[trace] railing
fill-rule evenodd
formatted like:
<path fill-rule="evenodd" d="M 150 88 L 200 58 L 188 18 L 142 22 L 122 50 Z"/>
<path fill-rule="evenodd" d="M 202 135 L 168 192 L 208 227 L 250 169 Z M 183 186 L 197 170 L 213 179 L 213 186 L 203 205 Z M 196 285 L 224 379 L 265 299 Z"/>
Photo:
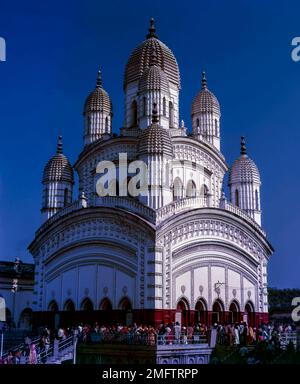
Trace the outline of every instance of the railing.
<path fill-rule="evenodd" d="M 50 225 L 60 217 L 61 217 L 79 209 L 82 208 L 82 205 L 79 199 L 73 202 L 73 203 L 66 207 L 60 210 L 55 214 L 48 219 L 45 223 L 40 226 L 40 227 L 36 232 L 36 237 L 41 233 Z"/>
<path fill-rule="evenodd" d="M 147 219 L 153 223 L 155 223 L 155 211 L 151 208 L 145 205 L 138 200 L 134 198 L 116 196 L 96 197 L 94 202 L 95 206 L 102 206 L 127 209 L 131 212 L 138 214 Z"/>
<path fill-rule="evenodd" d="M 175 345 L 199 344 L 207 344 L 207 336 L 203 335 L 194 335 L 190 336 L 184 335 L 177 335 L 179 336 L 163 334 L 165 335 L 158 335 L 154 333 L 144 334 L 136 334 L 132 333 L 122 334 L 104 333 L 106 334 L 96 333 L 92 333 L 90 336 L 89 341 L 93 343 L 112 344 L 139 345 L 153 346 L 158 345 L 170 345 L 177 344 Z"/>
<path fill-rule="evenodd" d="M 224 199 L 220 205 L 220 208 L 228 211 L 233 213 L 242 218 L 256 228 L 258 232 L 259 232 L 264 236 L 266 236 L 265 230 L 264 232 L 261 227 L 257 224 L 255 220 L 242 210 L 238 207 L 230 203 L 225 200 Z"/>
<path fill-rule="evenodd" d="M 280 344 L 281 348 L 286 349 L 287 346 L 291 343 L 293 344 L 296 349 L 297 347 L 297 332 L 287 332 L 283 333 L 280 333 L 279 336 Z"/>
<path fill-rule="evenodd" d="M 200 208 L 209 207 L 209 197 L 197 196 L 195 197 L 188 197 L 181 199 L 175 201 L 169 204 L 162 207 L 156 211 L 156 224 L 160 223 L 166 219 L 182 211 L 189 209 L 195 209 Z"/>
<path fill-rule="evenodd" d="M 12 348 L 9 348 L 9 350 L 3 353 L 2 357 L 1 355 L 2 360 L 4 360 L 8 358 L 9 352 L 16 353 L 14 352 L 20 351 L 23 353 L 25 352 L 27 348 L 29 348 L 31 344 L 37 344 L 39 343 L 41 338 L 39 337 L 37 337 L 33 339 L 32 338 L 29 345 L 28 346 L 24 343 L 22 343 Z"/>

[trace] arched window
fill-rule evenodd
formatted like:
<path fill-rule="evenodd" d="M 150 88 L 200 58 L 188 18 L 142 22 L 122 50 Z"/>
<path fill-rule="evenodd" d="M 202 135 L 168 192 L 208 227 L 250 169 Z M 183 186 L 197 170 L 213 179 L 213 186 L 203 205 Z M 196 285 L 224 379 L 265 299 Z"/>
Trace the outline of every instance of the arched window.
<path fill-rule="evenodd" d="M 218 137 L 218 122 L 216 118 L 215 121 L 215 136 Z"/>
<path fill-rule="evenodd" d="M 239 192 L 237 188 L 235 191 L 235 204 L 238 208 L 240 206 L 239 201 Z"/>
<path fill-rule="evenodd" d="M 171 129 L 174 125 L 174 109 L 173 104 L 170 100 L 169 105 L 169 126 Z"/>
<path fill-rule="evenodd" d="M 178 177 L 176 177 L 173 184 L 173 200 L 177 200 L 182 198 L 183 196 L 183 184 L 180 178 Z"/>
<path fill-rule="evenodd" d="M 59 309 L 58 306 L 57 302 L 54 300 L 53 300 L 49 303 L 48 307 L 48 311 L 54 312 L 58 312 Z"/>
<path fill-rule="evenodd" d="M 109 129 L 108 121 L 108 117 L 106 117 L 105 120 L 105 133 L 108 133 Z"/>
<path fill-rule="evenodd" d="M 196 185 L 194 181 L 193 180 L 189 180 L 187 184 L 186 196 L 189 197 L 195 197 L 197 192 L 196 189 Z"/>
<path fill-rule="evenodd" d="M 72 300 L 70 299 L 69 299 L 65 302 L 64 307 L 64 311 L 71 311 L 71 312 L 75 311 L 75 306 Z"/>
<path fill-rule="evenodd" d="M 196 121 L 196 127 L 198 128 L 200 125 L 199 118 L 197 118 Z"/>
<path fill-rule="evenodd" d="M 207 307 L 206 303 L 204 299 L 199 299 L 196 304 L 195 306 L 196 316 L 196 321 L 197 321 L 201 323 L 206 323 L 207 321 Z"/>
<path fill-rule="evenodd" d="M 119 307 L 120 310 L 127 311 L 131 311 L 132 309 L 132 305 L 130 301 L 127 297 L 124 297 L 120 302 L 118 307 Z"/>
<path fill-rule="evenodd" d="M 66 207 L 68 203 L 68 190 L 66 187 L 64 190 L 64 207 Z"/>
<path fill-rule="evenodd" d="M 177 311 L 183 312 L 182 311 L 190 310 L 189 309 L 189 304 L 186 299 L 182 298 L 181 298 L 179 302 L 177 304 L 177 309 L 176 307 Z"/>
<path fill-rule="evenodd" d="M 146 116 L 147 113 L 146 108 L 146 97 L 143 97 L 143 116 Z"/>
<path fill-rule="evenodd" d="M 163 116 L 166 116 L 166 99 L 164 96 L 163 101 Z"/>
<path fill-rule="evenodd" d="M 259 208 L 259 199 L 258 190 L 255 190 L 255 208 L 258 212 Z"/>
<path fill-rule="evenodd" d="M 92 301 L 88 298 L 87 298 L 83 300 L 80 307 L 82 311 L 92 311 L 94 307 Z"/>
<path fill-rule="evenodd" d="M 134 100 L 131 105 L 131 127 L 133 127 L 137 126 L 137 104 L 135 100 Z"/>
<path fill-rule="evenodd" d="M 209 195 L 209 190 L 208 188 L 204 183 L 201 187 L 200 193 L 201 197 L 207 198 Z"/>

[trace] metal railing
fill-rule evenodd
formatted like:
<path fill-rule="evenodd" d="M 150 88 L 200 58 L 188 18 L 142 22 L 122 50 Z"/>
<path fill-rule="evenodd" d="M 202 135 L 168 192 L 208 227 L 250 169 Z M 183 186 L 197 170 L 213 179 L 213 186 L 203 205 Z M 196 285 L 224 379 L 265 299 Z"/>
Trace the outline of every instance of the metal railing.
<path fill-rule="evenodd" d="M 94 343 L 111 344 L 141 345 L 153 346 L 160 345 L 168 345 L 179 344 L 183 345 L 190 344 L 207 344 L 207 339 L 206 335 L 194 335 L 190 336 L 184 335 L 177 336 L 164 334 L 165 335 L 158 335 L 154 333 L 144 334 L 138 334 L 130 333 L 124 334 L 116 333 L 118 334 L 108 333 L 103 334 L 101 333 L 91 333 L 86 341 Z"/>

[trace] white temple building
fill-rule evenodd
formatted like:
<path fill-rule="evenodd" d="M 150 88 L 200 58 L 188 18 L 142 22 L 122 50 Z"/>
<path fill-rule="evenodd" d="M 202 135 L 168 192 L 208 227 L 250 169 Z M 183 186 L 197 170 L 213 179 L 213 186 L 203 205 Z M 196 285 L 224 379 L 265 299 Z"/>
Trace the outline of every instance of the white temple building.
<path fill-rule="evenodd" d="M 63 151 L 61 137 L 55 154 L 44 168 L 42 207 L 43 222 L 29 248 L 35 262 L 35 321 L 59 321 L 63 323 L 90 320 L 101 322 L 136 322 L 157 324 L 161 322 L 179 321 L 183 324 L 198 322 L 211 323 L 243 320 L 256 325 L 268 319 L 267 266 L 273 250 L 261 225 L 262 212 L 260 191 L 261 183 L 259 171 L 253 160 L 247 155 L 245 140 L 241 139 L 241 153 L 230 170 L 221 151 L 221 110 L 217 97 L 210 91 L 204 72 L 201 87 L 191 105 L 191 129 L 185 126 L 179 115 L 180 73 L 176 58 L 170 49 L 157 37 L 153 18 L 145 41 L 133 50 L 126 65 L 124 79 L 124 124 L 117 135 L 112 133 L 113 111 L 112 102 L 102 83 L 102 76 L 99 71 L 95 89 L 89 94 L 84 105 L 83 149 L 74 165 L 70 164 Z M 79 175 L 78 200 L 74 200 L 74 171 Z M 224 175 L 229 172 L 229 198 L 223 191 Z M 116 179 L 107 177 L 114 172 Z M 145 184 L 139 179 L 142 173 Z"/>

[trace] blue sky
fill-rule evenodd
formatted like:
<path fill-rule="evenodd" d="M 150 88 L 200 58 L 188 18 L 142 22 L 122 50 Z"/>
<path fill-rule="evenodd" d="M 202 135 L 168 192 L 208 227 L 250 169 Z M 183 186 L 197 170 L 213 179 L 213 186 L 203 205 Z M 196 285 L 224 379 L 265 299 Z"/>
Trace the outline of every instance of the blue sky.
<path fill-rule="evenodd" d="M 0 12 L 0 36 L 5 38 L 7 46 L 7 62 L 0 62 L 0 116 L 1 138 L 0 165 L 0 259 L 11 260 L 17 256 L 26 261 L 32 260 L 26 249 L 40 223 L 41 191 L 41 178 L 44 165 L 55 151 L 57 136 L 61 132 L 64 138 L 64 150 L 73 164 L 82 148 L 83 123 L 82 112 L 85 98 L 94 87 L 98 68 L 102 69 L 104 87 L 112 98 L 114 109 L 113 128 L 118 131 L 123 121 L 123 75 L 126 62 L 131 52 L 144 38 L 148 28 L 148 20 L 152 15 L 156 20 L 157 34 L 173 51 L 179 63 L 182 81 L 180 100 L 180 116 L 190 128 L 190 111 L 192 99 L 200 88 L 201 71 L 205 68 L 209 87 L 220 100 L 222 115 L 222 150 L 230 165 L 239 154 L 239 139 L 242 134 L 246 136 L 248 152 L 260 169 L 263 184 L 262 189 L 263 224 L 276 251 L 269 265 L 269 285 L 280 287 L 300 287 L 300 259 L 298 244 L 300 203 L 299 152 L 300 127 L 298 114 L 300 95 L 300 64 L 291 60 L 291 39 L 300 35 L 300 3 L 295 1 L 185 1 L 82 1 L 14 2 L 1 0 Z"/>

